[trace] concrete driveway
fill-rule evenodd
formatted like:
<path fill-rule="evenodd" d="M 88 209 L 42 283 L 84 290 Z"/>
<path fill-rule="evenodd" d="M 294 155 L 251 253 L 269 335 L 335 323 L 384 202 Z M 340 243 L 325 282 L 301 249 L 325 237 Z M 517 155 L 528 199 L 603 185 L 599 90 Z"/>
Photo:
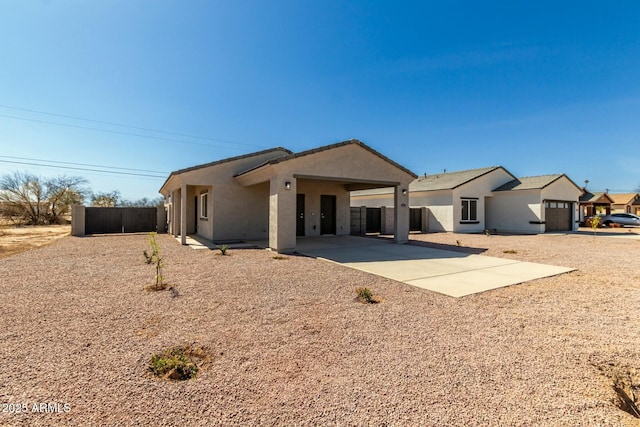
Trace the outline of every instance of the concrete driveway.
<path fill-rule="evenodd" d="M 296 251 L 302 254 L 335 262 L 353 268 L 454 297 L 460 297 L 568 272 L 576 269 L 457 252 L 411 245 L 398 245 L 382 239 L 347 236 L 298 239 Z"/>

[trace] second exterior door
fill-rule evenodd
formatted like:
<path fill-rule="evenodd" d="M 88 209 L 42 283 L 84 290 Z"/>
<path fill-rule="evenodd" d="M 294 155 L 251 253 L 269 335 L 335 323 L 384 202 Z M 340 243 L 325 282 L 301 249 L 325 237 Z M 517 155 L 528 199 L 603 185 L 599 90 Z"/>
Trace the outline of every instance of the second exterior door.
<path fill-rule="evenodd" d="M 305 236 L 305 221 L 304 217 L 305 207 L 305 194 L 297 194 L 297 205 L 296 228 L 296 236 Z"/>
<path fill-rule="evenodd" d="M 330 195 L 321 195 L 320 229 L 321 234 L 336 234 L 336 196 Z"/>

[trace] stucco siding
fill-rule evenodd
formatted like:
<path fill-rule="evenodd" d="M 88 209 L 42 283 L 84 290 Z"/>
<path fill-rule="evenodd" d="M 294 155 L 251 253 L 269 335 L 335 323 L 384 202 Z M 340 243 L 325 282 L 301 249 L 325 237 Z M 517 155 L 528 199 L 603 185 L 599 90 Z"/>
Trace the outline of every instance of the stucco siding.
<path fill-rule="evenodd" d="M 406 242 L 409 230 L 407 196 L 399 191 L 406 188 L 416 175 L 356 140 L 353 140 L 295 154 L 282 149 L 272 150 L 183 169 L 172 173 L 162 187 L 161 192 L 164 196 L 172 195 L 171 225 L 173 234 L 182 236 L 182 243 L 186 244 L 186 234 L 193 233 L 214 241 L 244 239 L 269 239 L 269 246 L 278 251 L 290 251 L 295 249 L 298 216 L 296 206 L 298 194 L 305 194 L 304 236 L 317 236 L 324 234 L 350 235 L 350 190 L 393 186 L 395 199 L 407 216 L 396 214 L 395 241 L 401 243 Z M 335 199 L 335 214 L 322 218 L 321 205 L 326 209 L 333 205 Z M 207 215 L 202 215 L 202 204 L 207 201 Z M 321 196 L 333 196 L 329 200 Z"/>
<path fill-rule="evenodd" d="M 548 200 L 552 200 L 572 202 L 572 228 L 575 232 L 578 228 L 579 216 L 579 198 L 582 193 L 582 191 L 574 185 L 566 178 L 562 177 L 562 178 L 552 183 L 543 189 L 541 197 L 543 201 Z"/>
<path fill-rule="evenodd" d="M 191 191 L 191 199 L 195 200 L 196 196 L 198 198 L 197 205 L 197 213 L 193 213 L 197 223 L 196 233 L 203 237 L 211 240 L 213 237 L 213 225 L 212 194 L 211 187 L 205 186 L 199 186 L 197 187 L 193 187 Z M 204 193 L 208 194 L 207 207 L 207 218 L 203 218 L 201 214 L 203 209 L 201 205 L 202 199 L 201 195 Z"/>
<path fill-rule="evenodd" d="M 350 202 L 351 206 L 356 207 L 365 206 L 373 208 L 377 208 L 385 206 L 388 207 L 393 207 L 394 203 L 394 194 L 393 193 L 389 194 L 372 195 L 350 196 Z M 413 200 L 410 194 L 410 203 L 413 207 Z"/>
<path fill-rule="evenodd" d="M 305 236 L 320 236 L 320 201 L 322 195 L 332 195 L 336 196 L 336 235 L 350 235 L 350 199 L 349 192 L 345 189 L 343 185 L 330 182 L 299 180 L 297 182 L 297 194 L 305 194 Z"/>
<path fill-rule="evenodd" d="M 415 207 L 428 207 L 429 211 L 429 232 L 453 231 L 453 217 L 452 194 L 451 190 L 442 190 L 444 191 L 424 192 L 414 193 L 410 194 L 410 206 Z"/>
<path fill-rule="evenodd" d="M 352 144 L 290 160 L 277 165 L 279 173 L 290 173 L 294 175 L 301 173 L 305 175 L 314 175 L 323 177 L 344 178 L 352 180 L 370 181 L 374 182 L 378 181 L 395 182 L 408 185 L 413 178 L 403 171 L 381 158 L 372 154 L 364 148 L 356 144 Z"/>
<path fill-rule="evenodd" d="M 268 237 L 269 223 L 269 183 L 264 183 L 249 187 L 242 187 L 233 183 L 226 185 L 219 185 L 213 188 L 213 203 L 212 208 L 213 222 L 213 229 L 212 240 L 247 239 L 263 239 Z"/>
<path fill-rule="evenodd" d="M 496 229 L 500 232 L 529 233 L 539 233 L 544 232 L 544 225 L 534 223 L 542 221 L 542 210 L 545 208 L 542 202 L 540 190 L 535 189 L 512 192 L 495 192 L 493 197 L 486 199 L 486 228 L 491 229 Z"/>
<path fill-rule="evenodd" d="M 542 196 L 543 200 L 551 200 L 572 201 L 577 203 L 582 192 L 582 191 L 570 183 L 565 178 L 561 178 L 543 189 L 542 190 Z"/>

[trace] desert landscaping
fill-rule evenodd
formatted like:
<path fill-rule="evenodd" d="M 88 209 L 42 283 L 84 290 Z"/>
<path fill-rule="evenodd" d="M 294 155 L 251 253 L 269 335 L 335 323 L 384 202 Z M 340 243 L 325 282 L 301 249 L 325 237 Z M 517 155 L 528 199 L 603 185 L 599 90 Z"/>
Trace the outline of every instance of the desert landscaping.
<path fill-rule="evenodd" d="M 4 252 L 0 260 L 0 291 L 4 296 L 0 318 L 0 404 L 0 425 L 20 426 L 87 425 L 454 425 L 458 426 L 521 425 L 639 425 L 624 397 L 637 400 L 640 363 L 640 266 L 640 234 L 635 228 L 561 234 L 501 235 L 439 233 L 410 235 L 413 244 L 577 268 L 574 272 L 460 298 L 449 297 L 317 259 L 293 255 L 279 256 L 267 250 L 231 248 L 224 257 L 219 250 L 191 250 L 168 235 L 157 236 L 164 258 L 163 279 L 172 291 L 144 290 L 155 281 L 154 268 L 145 264 L 143 250 L 150 248 L 147 234 L 62 237 L 45 246 L 19 253 Z M 202 356 L 197 375 L 184 381 L 156 377 L 150 370 L 151 356 L 174 346 L 196 349 Z M 356 298 L 356 288 L 368 287 L 381 302 L 367 305 Z"/>

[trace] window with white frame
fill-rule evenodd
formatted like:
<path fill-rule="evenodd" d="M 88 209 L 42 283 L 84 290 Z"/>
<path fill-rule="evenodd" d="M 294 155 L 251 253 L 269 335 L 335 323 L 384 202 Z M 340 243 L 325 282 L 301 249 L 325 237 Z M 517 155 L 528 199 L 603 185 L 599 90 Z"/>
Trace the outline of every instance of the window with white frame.
<path fill-rule="evenodd" d="M 478 199 L 466 198 L 461 200 L 462 204 L 461 206 L 462 210 L 461 219 L 463 222 L 467 221 L 469 222 L 474 221 L 478 221 L 477 216 L 477 205 Z"/>
<path fill-rule="evenodd" d="M 200 218 L 204 219 L 208 218 L 208 193 L 202 193 L 200 196 Z"/>

